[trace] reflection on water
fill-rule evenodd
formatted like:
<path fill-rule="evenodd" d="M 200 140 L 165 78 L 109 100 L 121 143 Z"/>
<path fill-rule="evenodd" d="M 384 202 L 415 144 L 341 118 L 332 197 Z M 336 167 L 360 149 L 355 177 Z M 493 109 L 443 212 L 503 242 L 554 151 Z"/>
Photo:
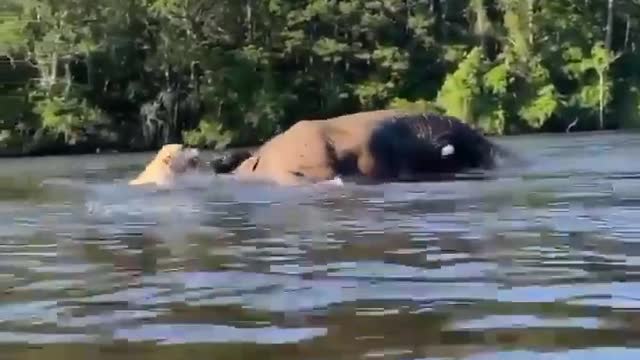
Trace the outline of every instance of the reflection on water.
<path fill-rule="evenodd" d="M 234 183 L 228 179 L 204 176 L 190 186 L 170 192 L 131 188 L 125 185 L 151 154 L 65 157 L 1 160 L 0 192 L 0 353 L 10 359 L 50 358 L 141 359 L 223 358 L 228 359 L 567 359 L 636 359 L 640 354 L 636 342 L 640 294 L 640 167 L 634 157 L 640 150 L 640 137 L 627 134 L 517 137 L 499 140 L 525 157 L 527 166 L 508 166 L 483 179 L 413 184 L 322 186 L 294 189 Z"/>

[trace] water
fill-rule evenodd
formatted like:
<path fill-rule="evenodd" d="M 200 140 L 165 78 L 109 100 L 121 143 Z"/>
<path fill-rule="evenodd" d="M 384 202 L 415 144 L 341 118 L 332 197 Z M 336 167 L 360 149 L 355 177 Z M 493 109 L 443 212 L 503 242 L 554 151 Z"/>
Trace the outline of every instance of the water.
<path fill-rule="evenodd" d="M 517 137 L 498 140 L 524 157 L 528 165 L 501 169 L 487 179 L 415 184 L 321 186 L 299 189 L 235 183 L 224 179 L 204 178 L 197 184 L 170 192 L 156 192 L 130 188 L 124 183 L 138 172 L 151 154 L 84 156 L 0 160 L 0 359 L 299 359 L 637 359 L 640 353 L 636 336 L 640 328 L 640 211 L 640 134 L 599 134 Z"/>

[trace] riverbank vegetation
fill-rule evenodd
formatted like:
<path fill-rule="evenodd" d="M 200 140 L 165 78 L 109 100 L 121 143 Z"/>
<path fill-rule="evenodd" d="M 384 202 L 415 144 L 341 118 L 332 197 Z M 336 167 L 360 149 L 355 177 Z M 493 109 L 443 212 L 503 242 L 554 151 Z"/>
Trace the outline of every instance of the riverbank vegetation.
<path fill-rule="evenodd" d="M 322 118 L 356 111 L 393 107 L 419 109 L 452 114 L 492 135 L 542 131 L 591 130 L 639 126 L 640 118 L 640 0 L 162 0 L 3 0 L 0 4 L 0 153 L 11 154 L 92 151 L 99 147 L 126 150 L 154 149 L 166 142 L 184 142 L 205 148 L 255 144 L 301 119 Z"/>

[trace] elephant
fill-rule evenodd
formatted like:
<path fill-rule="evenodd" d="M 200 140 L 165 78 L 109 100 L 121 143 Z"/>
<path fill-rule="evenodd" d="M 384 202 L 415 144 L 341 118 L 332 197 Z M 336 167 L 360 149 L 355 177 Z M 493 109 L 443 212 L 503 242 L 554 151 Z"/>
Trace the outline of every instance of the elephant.
<path fill-rule="evenodd" d="M 241 179 L 258 179 L 288 185 L 326 181 L 339 177 L 357 177 L 377 181 L 410 180 L 436 174 L 452 174 L 471 169 L 493 169 L 496 165 L 496 156 L 507 151 L 489 140 L 483 135 L 459 119 L 452 116 L 395 110 L 375 110 L 355 113 L 319 120 L 300 120 L 282 133 L 275 136 L 254 151 L 240 150 L 214 160 L 210 163 L 216 173 L 230 173 Z"/>

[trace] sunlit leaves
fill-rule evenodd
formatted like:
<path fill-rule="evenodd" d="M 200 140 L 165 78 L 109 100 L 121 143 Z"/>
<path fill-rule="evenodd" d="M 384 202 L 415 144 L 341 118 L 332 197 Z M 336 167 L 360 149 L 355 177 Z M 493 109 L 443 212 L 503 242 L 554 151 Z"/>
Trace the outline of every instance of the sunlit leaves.
<path fill-rule="evenodd" d="M 36 103 L 35 111 L 42 117 L 42 127 L 64 136 L 66 142 L 72 144 L 82 139 L 83 133 L 83 129 L 92 123 L 97 121 L 99 116 L 99 111 L 87 104 L 86 100 L 82 100 L 77 98 L 66 98 L 58 96 L 53 96 L 44 98 Z"/>
<path fill-rule="evenodd" d="M 529 99 L 520 109 L 517 114 L 529 123 L 529 125 L 535 128 L 540 128 L 547 119 L 551 117 L 559 105 L 558 94 L 555 88 L 552 84 L 548 84 L 537 89 L 534 96 Z"/>
<path fill-rule="evenodd" d="M 409 54 L 397 47 L 381 47 L 373 51 L 372 56 L 375 62 L 380 66 L 389 70 L 394 74 L 408 70 L 409 66 L 408 59 L 409 61 Z"/>
<path fill-rule="evenodd" d="M 340 54 L 348 50 L 349 46 L 345 44 L 339 42 L 334 39 L 323 37 L 315 42 L 313 45 L 312 50 L 314 53 L 323 59 L 323 61 L 331 62 L 335 62 L 339 60 Z"/>
<path fill-rule="evenodd" d="M 444 113 L 444 110 L 433 102 L 423 99 L 412 101 L 402 98 L 394 98 L 389 102 L 388 108 L 397 109 L 405 111 L 414 112 L 439 113 Z"/>
<path fill-rule="evenodd" d="M 481 92 L 481 78 L 485 64 L 485 60 L 481 48 L 477 47 L 468 53 L 466 57 L 458 66 L 457 70 L 447 77 L 437 97 L 437 104 L 445 109 L 448 115 L 456 116 L 465 121 L 471 122 L 475 121 L 474 106 L 477 97 Z"/>
<path fill-rule="evenodd" d="M 507 40 L 513 48 L 516 54 L 523 60 L 529 56 L 532 50 L 532 44 L 529 39 L 534 30 L 529 26 L 534 23 L 530 21 L 529 5 L 533 0 L 500 0 L 500 4 L 504 12 L 504 26 L 507 30 Z"/>
<path fill-rule="evenodd" d="M 27 51 L 27 43 L 24 31 L 26 24 L 22 17 L 22 9 L 19 2 L 12 1 L 8 1 L 0 6 L 0 55 L 11 55 L 22 52 Z"/>
<path fill-rule="evenodd" d="M 376 108 L 382 101 L 391 97 L 391 92 L 394 86 L 393 83 L 370 80 L 356 85 L 355 89 L 355 93 L 357 96 L 364 109 L 370 110 Z"/>
<path fill-rule="evenodd" d="M 508 90 L 508 86 L 510 82 L 510 76 L 509 70 L 507 65 L 503 63 L 499 63 L 499 64 L 490 69 L 483 77 L 483 81 L 486 88 L 493 94 L 502 96 L 506 94 Z"/>
<path fill-rule="evenodd" d="M 233 133 L 225 129 L 222 123 L 217 119 L 205 116 L 200 122 L 197 128 L 193 130 L 185 131 L 183 136 L 186 144 L 197 147 L 204 147 L 212 145 L 217 149 L 223 149 L 230 143 L 233 138 Z"/>
<path fill-rule="evenodd" d="M 25 78 L 25 68 L 38 73 L 23 81 L 33 87 L 22 91 L 48 95 L 37 99 L 32 97 L 25 111 L 6 111 L 2 123 L 10 124 L 37 104 L 37 116 L 45 118 L 46 128 L 72 135 L 76 127 L 89 126 L 91 112 L 99 108 L 113 117 L 113 125 L 132 128 L 142 123 L 138 110 L 167 89 L 204 102 L 202 117 L 187 125 L 183 138 L 193 144 L 217 146 L 266 138 L 297 120 L 386 107 L 447 112 L 491 133 L 503 133 L 505 129 L 536 130 L 557 122 L 560 127 L 580 115 L 580 124 L 592 128 L 600 117 L 638 112 L 636 86 L 640 77 L 640 10 L 638 0 L 618 1 L 613 11 L 613 52 L 602 45 L 607 29 L 607 0 L 459 0 L 437 1 L 401 0 L 219 0 L 103 0 L 98 7 L 94 0 L 0 0 L 0 54 L 13 54 L 12 60 L 30 60 L 14 73 L 12 80 Z"/>

